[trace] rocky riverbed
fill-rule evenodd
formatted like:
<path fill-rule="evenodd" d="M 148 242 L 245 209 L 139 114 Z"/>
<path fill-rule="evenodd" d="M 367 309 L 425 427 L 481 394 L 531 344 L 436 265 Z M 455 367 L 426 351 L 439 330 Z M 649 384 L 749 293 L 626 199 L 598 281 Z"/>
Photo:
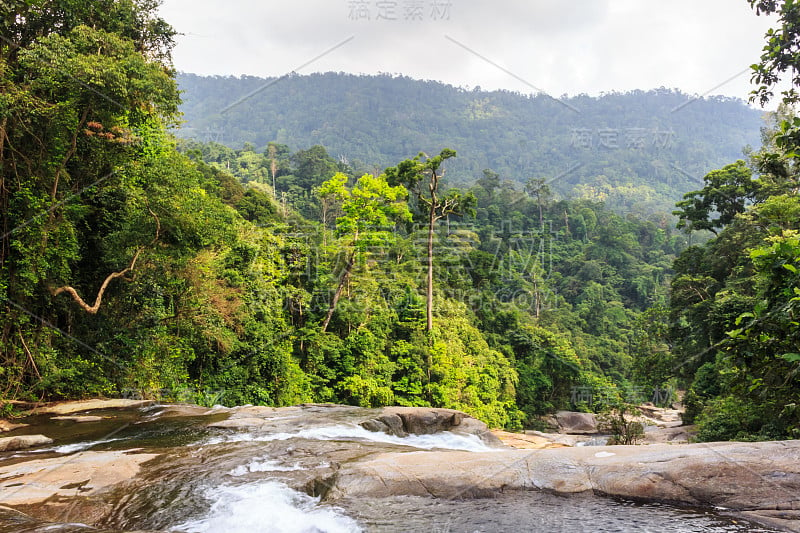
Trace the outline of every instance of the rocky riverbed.
<path fill-rule="evenodd" d="M 113 400 L 53 405 L 0 428 L 0 488 L 0 532 L 37 531 L 413 531 L 514 531 L 527 529 L 616 531 L 635 530 L 691 531 L 800 531 L 800 441 L 750 443 L 654 444 L 639 446 L 573 446 L 572 435 L 491 433 L 482 423 L 462 413 L 443 409 L 409 408 L 366 409 L 335 405 L 310 405 L 282 408 L 257 407 L 215 408 Z"/>

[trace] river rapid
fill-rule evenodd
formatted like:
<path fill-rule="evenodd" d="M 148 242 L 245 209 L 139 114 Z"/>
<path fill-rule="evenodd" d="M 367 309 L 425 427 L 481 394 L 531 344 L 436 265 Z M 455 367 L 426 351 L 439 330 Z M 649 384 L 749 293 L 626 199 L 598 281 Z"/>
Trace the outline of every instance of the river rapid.
<path fill-rule="evenodd" d="M 154 404 L 70 414 L 91 415 L 94 419 L 54 418 L 56 414 L 39 414 L 20 420 L 29 425 L 1 436 L 42 434 L 54 440 L 50 445 L 0 453 L 0 506 L 0 533 L 38 532 L 145 531 L 198 533 L 283 532 L 299 533 L 376 531 L 395 532 L 641 531 L 692 532 L 775 531 L 714 509 L 684 508 L 658 503 L 641 503 L 584 493 L 566 496 L 535 490 L 500 491 L 485 497 L 436 498 L 429 495 L 353 496 L 334 490 L 341 466 L 385 453 L 421 454 L 449 450 L 478 455 L 499 453 L 503 448 L 482 432 L 440 431 L 399 436 L 362 427 L 379 411 L 349 407 L 312 405 L 278 409 L 264 408 L 211 409 Z M 120 475 L 120 480 L 104 485 L 104 476 Z M 96 463 L 91 471 L 80 465 Z M 132 474 L 121 475 L 127 467 Z"/>

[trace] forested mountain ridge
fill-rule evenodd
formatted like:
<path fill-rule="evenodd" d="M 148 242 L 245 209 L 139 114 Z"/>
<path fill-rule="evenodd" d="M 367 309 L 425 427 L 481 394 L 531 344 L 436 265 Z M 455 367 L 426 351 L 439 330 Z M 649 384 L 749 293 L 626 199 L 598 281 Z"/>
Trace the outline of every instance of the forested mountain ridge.
<path fill-rule="evenodd" d="M 358 172 L 374 172 L 419 152 L 449 146 L 460 154 L 448 167 L 452 184 L 470 184 L 487 168 L 514 182 L 524 183 L 531 178 L 545 178 L 554 190 L 566 197 L 605 201 L 613 207 L 627 211 L 669 213 L 684 191 L 696 189 L 705 173 L 741 157 L 744 146 L 758 146 L 763 113 L 736 99 L 721 97 L 698 98 L 673 90 L 663 89 L 555 99 L 546 95 L 530 96 L 504 91 L 467 90 L 440 83 L 387 75 L 371 76 L 330 73 L 267 79 L 252 77 L 204 77 L 184 73 L 177 76 L 183 99 L 184 126 L 176 134 L 185 138 L 218 142 L 238 149 L 249 142 L 260 152 L 270 141 L 286 145 L 293 151 L 315 145 L 324 145 L 330 154 L 351 164 Z"/>

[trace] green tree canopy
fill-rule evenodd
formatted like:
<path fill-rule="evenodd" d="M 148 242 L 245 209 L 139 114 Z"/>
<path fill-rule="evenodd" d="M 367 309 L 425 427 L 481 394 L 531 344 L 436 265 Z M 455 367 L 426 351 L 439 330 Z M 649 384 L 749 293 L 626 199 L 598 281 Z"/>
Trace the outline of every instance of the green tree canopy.
<path fill-rule="evenodd" d="M 684 195 L 684 200 L 675 204 L 681 209 L 672 213 L 679 217 L 678 228 L 685 228 L 690 231 L 697 230 L 709 230 L 716 234 L 719 229 L 731 223 L 736 215 L 743 213 L 748 203 L 753 203 L 759 190 L 760 182 L 753 179 L 752 172 L 742 159 L 735 163 L 727 165 L 721 169 L 712 171 L 704 177 L 705 187 L 698 191 L 693 191 Z"/>

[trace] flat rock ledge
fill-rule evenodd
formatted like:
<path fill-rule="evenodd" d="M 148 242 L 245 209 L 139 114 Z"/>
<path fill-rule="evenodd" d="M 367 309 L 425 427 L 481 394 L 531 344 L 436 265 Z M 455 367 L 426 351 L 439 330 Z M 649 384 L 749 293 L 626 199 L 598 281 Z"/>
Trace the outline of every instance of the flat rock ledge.
<path fill-rule="evenodd" d="M 520 449 L 535 449 L 560 448 L 574 446 L 577 441 L 570 441 L 568 442 L 558 441 L 565 436 L 558 434 L 553 434 L 553 436 L 546 434 L 539 434 L 537 432 L 514 433 L 501 430 L 492 430 L 492 433 L 504 444 L 513 448 Z"/>
<path fill-rule="evenodd" d="M 0 433 L 13 431 L 27 426 L 27 424 L 19 424 L 11 422 L 6 420 L 0 419 Z"/>
<path fill-rule="evenodd" d="M 136 453 L 132 449 L 127 451 L 85 452 L 67 458 L 60 457 L 32 460 L 21 463 L 0 466 L 0 502 L 8 506 L 30 505 L 44 502 L 52 498 L 69 498 L 94 495 L 103 490 L 136 477 L 143 463 L 159 456 L 155 454 Z"/>
<path fill-rule="evenodd" d="M 107 409 L 129 409 L 149 406 L 157 403 L 152 400 L 112 399 L 89 399 L 91 400 L 63 402 L 45 405 L 36 408 L 32 410 L 32 414 L 44 414 L 69 415 L 80 412 L 85 411 Z"/>
<path fill-rule="evenodd" d="M 364 496 L 383 497 L 402 495 L 430 496 L 450 499 L 488 497 L 510 490 L 542 490 L 565 495 L 590 491 L 602 495 L 691 506 L 715 507 L 795 531 L 800 530 L 800 441 L 749 443 L 710 443 L 675 446 L 660 444 L 645 446 L 613 446 L 528 450 L 504 450 L 484 453 L 444 452 L 385 453 L 364 461 L 345 464 L 339 472 L 327 499 Z"/>
<path fill-rule="evenodd" d="M 51 417 L 51 420 L 64 421 L 69 422 L 80 423 L 84 423 L 99 422 L 109 417 L 93 416 L 86 415 L 84 416 L 55 416 Z"/>

